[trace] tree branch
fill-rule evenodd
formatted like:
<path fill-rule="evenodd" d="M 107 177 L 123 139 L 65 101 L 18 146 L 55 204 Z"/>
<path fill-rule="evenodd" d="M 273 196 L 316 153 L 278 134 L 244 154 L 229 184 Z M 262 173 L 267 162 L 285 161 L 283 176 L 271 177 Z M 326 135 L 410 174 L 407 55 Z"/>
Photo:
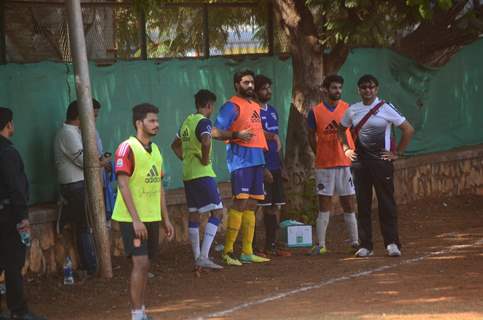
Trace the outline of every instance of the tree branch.
<path fill-rule="evenodd" d="M 432 20 L 420 24 L 416 30 L 410 33 L 395 44 L 392 49 L 417 61 L 417 62 L 430 67 L 439 67 L 447 63 L 455 53 L 464 46 L 475 41 L 479 38 L 480 33 L 471 28 L 459 28 L 458 23 L 463 17 L 458 18 L 464 8 L 467 1 L 458 1 L 447 11 L 437 10 Z M 482 19 L 483 14 L 481 6 L 473 9 Z"/>
<path fill-rule="evenodd" d="M 326 75 L 337 73 L 342 66 L 345 62 L 348 56 L 350 50 L 349 46 L 341 42 L 339 42 L 330 52 L 329 54 L 324 55 L 324 67 Z"/>

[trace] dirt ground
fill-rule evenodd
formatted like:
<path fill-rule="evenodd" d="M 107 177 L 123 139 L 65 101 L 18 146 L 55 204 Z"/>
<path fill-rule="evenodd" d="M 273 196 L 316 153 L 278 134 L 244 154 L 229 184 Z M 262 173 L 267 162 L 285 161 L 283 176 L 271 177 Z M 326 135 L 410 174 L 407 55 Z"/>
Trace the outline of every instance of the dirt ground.
<path fill-rule="evenodd" d="M 203 273 L 198 279 L 193 272 L 189 245 L 167 247 L 153 267 L 154 278 L 150 279 L 147 297 L 147 309 L 154 319 L 256 319 L 399 319 L 403 320 L 430 319 L 483 319 L 483 196 L 468 196 L 446 199 L 430 199 L 400 207 L 400 224 L 403 255 L 400 259 L 385 257 L 378 226 L 375 226 L 375 256 L 367 259 L 352 258 L 348 253 L 342 216 L 334 216 L 328 230 L 328 247 L 331 253 L 320 257 L 309 257 L 299 250 L 294 250 L 294 257 L 274 258 L 269 264 L 226 268 L 222 271 Z M 63 286 L 61 275 L 28 279 L 27 289 L 31 309 L 51 319 L 130 319 L 127 288 L 128 262 L 125 258 L 114 258 L 114 278 L 110 280 L 91 279 L 73 286 Z"/>

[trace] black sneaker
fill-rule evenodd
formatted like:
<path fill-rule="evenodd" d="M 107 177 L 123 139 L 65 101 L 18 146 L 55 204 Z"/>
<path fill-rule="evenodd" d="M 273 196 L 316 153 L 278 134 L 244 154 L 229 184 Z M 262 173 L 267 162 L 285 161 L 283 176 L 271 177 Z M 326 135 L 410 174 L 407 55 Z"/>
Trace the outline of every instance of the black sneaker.
<path fill-rule="evenodd" d="M 360 248 L 360 246 L 358 242 L 353 242 L 350 247 L 349 251 L 351 254 L 355 254 Z"/>

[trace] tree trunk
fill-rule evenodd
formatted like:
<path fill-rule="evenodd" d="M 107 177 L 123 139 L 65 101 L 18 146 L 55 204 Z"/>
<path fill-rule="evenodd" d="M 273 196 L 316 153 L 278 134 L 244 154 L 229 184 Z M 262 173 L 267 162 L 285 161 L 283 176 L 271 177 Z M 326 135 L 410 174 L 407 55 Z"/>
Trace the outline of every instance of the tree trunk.
<path fill-rule="evenodd" d="M 294 211 L 303 210 L 307 200 L 303 198 L 304 191 L 313 173 L 314 156 L 308 141 L 308 131 L 306 123 L 306 116 L 310 108 L 321 102 L 321 87 L 323 79 L 323 51 L 316 32 L 312 14 L 306 6 L 305 1 L 289 0 L 278 0 L 273 3 L 279 17 L 282 29 L 287 35 L 290 41 L 290 49 L 293 67 L 293 83 L 292 102 L 289 116 L 286 145 L 285 167 L 290 179 L 286 189 L 289 196 L 289 210 Z"/>

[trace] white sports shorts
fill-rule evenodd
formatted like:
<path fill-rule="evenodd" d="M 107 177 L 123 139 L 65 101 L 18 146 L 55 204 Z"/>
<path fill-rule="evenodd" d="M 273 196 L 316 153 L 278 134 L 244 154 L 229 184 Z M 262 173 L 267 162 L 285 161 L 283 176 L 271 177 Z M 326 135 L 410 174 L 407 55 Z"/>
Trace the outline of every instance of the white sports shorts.
<path fill-rule="evenodd" d="M 331 196 L 346 196 L 355 194 L 355 190 L 353 180 L 350 169 L 350 167 L 336 167 L 338 168 L 316 169 L 315 172 L 316 188 L 316 192 L 318 195 Z"/>

